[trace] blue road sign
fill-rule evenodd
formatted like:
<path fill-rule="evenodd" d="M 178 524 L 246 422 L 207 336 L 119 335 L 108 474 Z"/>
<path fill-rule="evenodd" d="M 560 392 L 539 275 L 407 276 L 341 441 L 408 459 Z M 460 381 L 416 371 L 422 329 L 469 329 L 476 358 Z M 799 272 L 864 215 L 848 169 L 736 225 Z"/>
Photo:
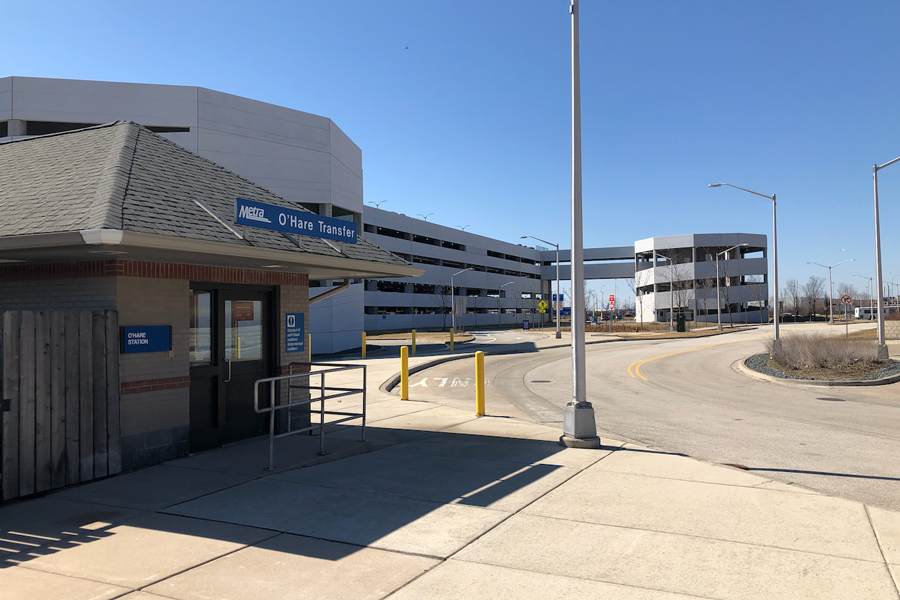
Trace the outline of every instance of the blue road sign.
<path fill-rule="evenodd" d="M 135 353 L 141 353 L 162 352 L 171 350 L 171 326 L 124 326 L 120 328 L 121 342 L 121 352 L 126 354 Z"/>
<path fill-rule="evenodd" d="M 325 217 L 302 211 L 240 198 L 235 199 L 235 222 L 239 225 L 243 225 L 278 231 L 357 244 L 357 231 L 355 223 L 329 217 Z"/>
<path fill-rule="evenodd" d="M 558 295 L 560 303 L 565 301 L 565 294 L 562 293 Z M 552 294 L 552 300 L 553 302 L 557 302 L 557 294 Z"/>
<path fill-rule="evenodd" d="M 286 322 L 285 353 L 296 353 L 305 351 L 304 318 L 304 313 L 285 313 Z"/>

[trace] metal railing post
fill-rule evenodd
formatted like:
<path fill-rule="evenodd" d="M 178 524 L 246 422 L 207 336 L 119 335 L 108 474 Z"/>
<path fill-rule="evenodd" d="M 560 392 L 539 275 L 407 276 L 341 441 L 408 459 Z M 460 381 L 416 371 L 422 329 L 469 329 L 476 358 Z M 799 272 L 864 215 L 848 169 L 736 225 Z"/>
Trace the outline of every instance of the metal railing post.
<path fill-rule="evenodd" d="M 366 423 L 366 393 L 367 371 L 367 367 L 363 365 L 362 408 L 362 415 L 361 436 L 359 441 L 364 442 L 366 441 L 365 433 Z"/>
<path fill-rule="evenodd" d="M 325 445 L 325 374 L 324 372 L 320 374 L 320 391 L 321 395 L 320 402 L 320 446 L 318 455 L 322 456 L 326 454 Z"/>

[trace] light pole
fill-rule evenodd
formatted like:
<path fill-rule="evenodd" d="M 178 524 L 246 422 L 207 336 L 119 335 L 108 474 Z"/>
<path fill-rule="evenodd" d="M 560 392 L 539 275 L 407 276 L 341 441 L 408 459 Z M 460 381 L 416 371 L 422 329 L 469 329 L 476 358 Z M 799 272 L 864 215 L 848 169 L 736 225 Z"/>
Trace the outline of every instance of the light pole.
<path fill-rule="evenodd" d="M 829 266 L 814 262 L 809 261 L 805 264 L 812 264 L 823 267 L 828 269 L 829 275 L 829 319 L 831 324 L 834 324 L 833 313 L 833 298 L 832 269 L 835 267 L 848 262 L 854 262 L 856 259 L 849 259 L 839 263 Z"/>
<path fill-rule="evenodd" d="M 466 228 L 471 226 L 472 225 L 459 226 L 458 224 L 457 228 L 461 229 L 464 233 L 466 229 Z"/>
<path fill-rule="evenodd" d="M 878 312 L 878 354 L 879 358 L 888 358 L 888 352 L 885 340 L 884 309 L 883 296 L 881 292 L 883 286 L 880 229 L 878 186 L 878 171 L 898 162 L 900 162 L 900 156 L 880 166 L 874 163 L 873 167 L 874 203 L 875 227 L 876 261 L 876 274 L 878 294 L 877 310 Z"/>
<path fill-rule="evenodd" d="M 500 327 L 501 323 L 501 318 L 500 313 L 501 315 L 500 302 L 501 298 L 499 290 L 505 287 L 514 283 L 515 282 L 511 281 L 500 286 L 498 290 L 498 298 L 497 302 L 498 312 L 498 328 Z"/>
<path fill-rule="evenodd" d="M 585 329 L 583 254 L 581 138 L 579 27 L 579 0 L 572 0 L 570 8 L 571 21 L 572 124 L 571 211 L 571 253 L 572 315 L 571 319 L 572 343 L 573 393 L 572 399 L 565 407 L 563 434 L 560 438 L 560 443 L 567 447 L 600 448 L 600 440 L 597 435 L 594 411 L 586 396 Z"/>
<path fill-rule="evenodd" d="M 716 279 L 717 301 L 717 314 L 718 320 L 717 327 L 717 331 L 722 331 L 721 312 L 721 297 L 719 280 L 720 282 L 719 273 L 719 256 L 727 253 L 736 248 L 749 245 L 747 243 L 743 243 L 731 247 L 723 251 L 716 253 Z"/>
<path fill-rule="evenodd" d="M 467 271 L 474 270 L 474 267 L 469 267 L 451 275 L 451 328 L 455 333 L 455 289 L 453 279 L 457 274 L 458 275 Z"/>
<path fill-rule="evenodd" d="M 561 302 L 560 291 L 560 278 L 559 271 L 560 267 L 559 262 L 559 243 L 552 243 L 533 236 L 529 236 L 521 236 L 520 239 L 530 238 L 555 247 L 556 251 L 556 301 L 555 306 L 556 328 L 556 339 L 561 339 L 560 318 L 560 313 L 559 306 Z"/>
<path fill-rule="evenodd" d="M 870 310 L 874 308 L 874 298 L 872 295 L 872 284 L 875 277 L 870 277 L 859 275 L 854 275 L 854 276 L 862 278 L 868 281 L 867 285 L 867 289 L 870 296 Z"/>
<path fill-rule="evenodd" d="M 768 195 L 757 192 L 727 183 L 712 183 L 707 187 L 717 187 L 726 186 L 741 190 L 755 195 L 770 199 L 773 204 L 773 242 L 774 286 L 774 300 L 773 307 L 775 311 L 774 324 L 774 345 L 776 348 L 780 347 L 779 316 L 779 307 L 778 296 L 779 292 L 778 285 L 778 257 L 777 234 L 777 209 L 776 194 Z"/>
<path fill-rule="evenodd" d="M 423 220 L 427 222 L 427 218 L 435 213 L 431 212 L 426 215 L 421 213 L 419 213 L 416 215 L 422 217 Z"/>

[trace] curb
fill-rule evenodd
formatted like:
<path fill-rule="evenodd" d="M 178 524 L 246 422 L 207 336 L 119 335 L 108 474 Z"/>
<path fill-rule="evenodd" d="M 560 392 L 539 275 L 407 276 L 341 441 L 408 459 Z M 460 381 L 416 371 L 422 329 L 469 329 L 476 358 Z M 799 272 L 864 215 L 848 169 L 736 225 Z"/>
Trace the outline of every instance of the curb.
<path fill-rule="evenodd" d="M 752 357 L 748 357 L 735 361 L 732 365 L 733 370 L 748 377 L 759 380 L 772 382 L 790 386 L 833 387 L 856 387 L 886 385 L 895 383 L 900 381 L 900 373 L 880 379 L 868 380 L 823 380 L 789 379 L 781 378 L 758 372 L 746 365 L 746 361 Z"/>

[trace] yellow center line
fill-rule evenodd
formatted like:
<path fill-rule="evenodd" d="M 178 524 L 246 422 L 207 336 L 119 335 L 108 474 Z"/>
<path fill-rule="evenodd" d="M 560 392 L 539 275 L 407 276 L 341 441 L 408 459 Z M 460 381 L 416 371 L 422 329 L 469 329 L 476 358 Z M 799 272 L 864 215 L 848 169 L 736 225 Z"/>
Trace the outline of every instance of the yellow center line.
<path fill-rule="evenodd" d="M 758 336 L 714 344 L 712 344 L 701 347 L 678 351 L 643 359 L 633 362 L 628 368 L 629 375 L 633 378 L 638 379 L 648 380 L 640 371 L 640 367 L 649 362 L 668 357 L 685 353 L 694 352 L 720 346 L 769 337 L 773 334 L 766 334 Z"/>

